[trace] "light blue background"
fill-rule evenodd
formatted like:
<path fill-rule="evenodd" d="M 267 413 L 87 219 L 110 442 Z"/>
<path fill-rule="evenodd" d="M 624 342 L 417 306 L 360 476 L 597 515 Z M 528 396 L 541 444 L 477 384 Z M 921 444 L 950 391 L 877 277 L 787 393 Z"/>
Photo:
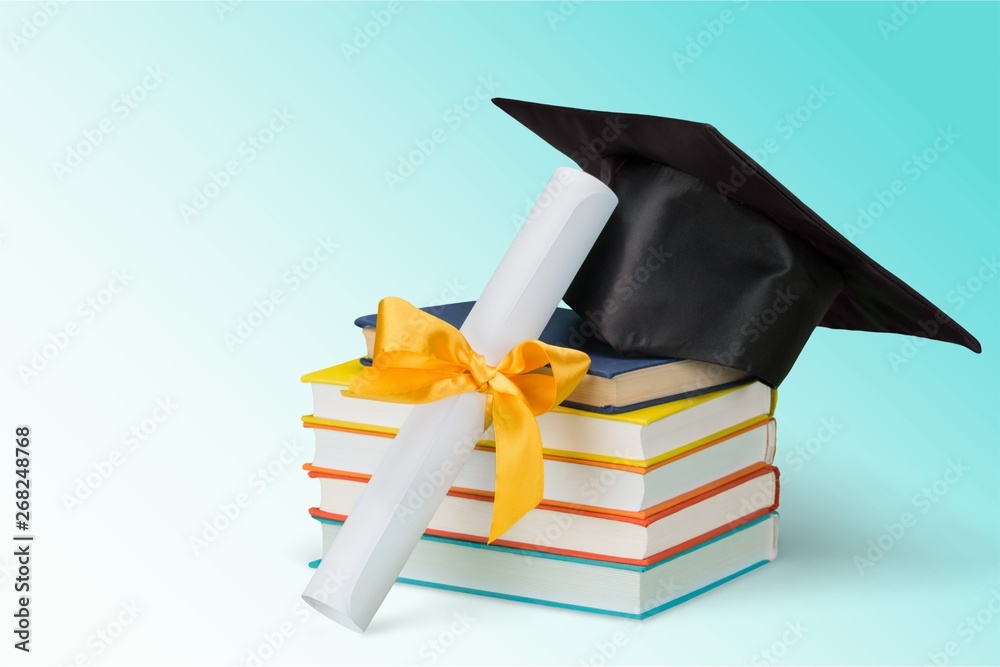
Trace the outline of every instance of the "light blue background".
<path fill-rule="evenodd" d="M 586 663 L 924 664 L 954 641 L 952 665 L 1000 662 L 1000 355 L 1000 281 L 995 274 L 1000 213 L 1000 7 L 958 3 L 615 4 L 588 3 L 408 4 L 350 59 L 342 48 L 387 4 L 63 4 L 42 21 L 43 2 L 0 6 L 0 176 L 2 180 L 3 434 L 22 422 L 34 427 L 35 645 L 30 664 L 69 663 L 80 656 L 100 664 L 244 663 L 263 652 L 267 663 Z M 777 562 L 643 624 L 428 590 L 396 587 L 367 636 L 353 636 L 295 606 L 319 547 L 319 529 L 304 513 L 317 499 L 316 487 L 297 468 L 311 456 L 311 439 L 297 425 L 312 403 L 299 375 L 360 354 L 362 342 L 351 321 L 391 293 L 420 304 L 476 298 L 515 233 L 516 223 L 555 167 L 570 162 L 490 105 L 482 103 L 456 127 L 445 114 L 476 92 L 482 78 L 495 82 L 490 94 L 579 107 L 648 113 L 710 122 L 748 152 L 776 141 L 764 166 L 828 221 L 979 337 L 985 353 L 884 335 L 818 330 L 781 389 L 777 461 L 783 469 L 782 534 Z M 66 499 L 166 397 L 179 406 L 78 506 L 67 510 Z M 242 169 L 200 215 L 185 223 L 179 207 L 232 159 Z M 384 175 L 438 127 L 447 140 L 393 192 Z M 114 130 L 61 182 L 52 166 L 106 118 Z M 246 341 L 231 350 L 224 336 L 277 288 L 284 299 Z M 188 540 L 242 493 L 251 501 L 217 538 L 196 554 Z M 859 574 L 856 562 L 905 511 L 916 519 L 882 559 Z M 75 323 L 79 331 L 37 376 L 23 380 L 20 369 L 58 332 Z M 252 161 L 240 143 L 268 124 L 276 108 L 295 117 Z M 79 308 L 124 268 L 134 278 L 91 322 Z M 142 82 L 147 66 L 169 74 L 123 119 L 114 100 Z M 959 138 L 915 181 L 907 164 L 949 127 Z M 340 246 L 298 287 L 286 274 L 328 236 Z M 898 178 L 906 190 L 860 235 L 850 225 Z M 814 87 L 831 93 L 793 133 L 781 120 L 807 102 Z M 131 601 L 143 610 L 111 644 L 97 638 Z M 682 69 L 673 57 L 707 29 L 725 27 Z M 455 612 L 476 619 L 442 654 L 427 646 L 448 635 Z M 943 495 L 927 509 L 913 498 L 937 482 Z M 0 572 L 4 615 L 13 607 L 9 569 Z M 940 481 L 953 462 L 969 468 L 953 485 Z M 10 480 L 11 455 L 2 455 L 2 479 Z M 5 662 L 25 659 L 5 645 Z M 618 631 L 626 639 L 604 658 Z M 276 462 L 267 481 L 256 471 Z M 979 631 L 964 620 L 980 612 Z"/>

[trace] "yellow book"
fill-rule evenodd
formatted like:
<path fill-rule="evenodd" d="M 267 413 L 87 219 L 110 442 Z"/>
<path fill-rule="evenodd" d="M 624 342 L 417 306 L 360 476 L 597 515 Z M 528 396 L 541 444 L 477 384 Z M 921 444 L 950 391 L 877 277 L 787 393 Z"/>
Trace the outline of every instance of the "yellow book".
<path fill-rule="evenodd" d="M 643 467 L 649 467 L 767 419 L 772 415 L 777 393 L 757 381 L 744 385 L 617 414 L 596 413 L 560 406 L 537 418 L 545 452 L 549 455 Z M 364 367 L 359 361 L 355 360 L 303 375 L 302 381 L 313 385 L 314 414 L 303 418 L 305 424 L 355 432 L 394 435 L 412 409 L 411 405 L 344 397 L 341 392 Z M 484 436 L 482 445 L 492 445 L 492 428 Z"/>

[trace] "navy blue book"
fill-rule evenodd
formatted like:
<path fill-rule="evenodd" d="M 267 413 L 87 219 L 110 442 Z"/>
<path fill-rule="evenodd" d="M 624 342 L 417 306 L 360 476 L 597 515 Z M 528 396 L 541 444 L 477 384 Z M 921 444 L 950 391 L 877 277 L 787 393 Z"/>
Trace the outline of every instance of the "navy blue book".
<path fill-rule="evenodd" d="M 563 404 L 567 406 L 600 413 L 621 413 L 743 384 L 753 380 L 742 371 L 701 361 L 654 357 L 628 357 L 619 355 L 608 345 L 595 338 L 593 328 L 570 309 L 558 308 L 538 339 L 548 344 L 582 350 L 591 358 L 591 364 L 587 376 Z M 475 302 L 461 302 L 422 309 L 456 327 L 460 328 Z M 369 364 L 374 344 L 374 334 L 377 317 L 373 314 L 358 318 L 354 323 L 364 331 L 368 348 L 367 355 L 361 362 Z"/>

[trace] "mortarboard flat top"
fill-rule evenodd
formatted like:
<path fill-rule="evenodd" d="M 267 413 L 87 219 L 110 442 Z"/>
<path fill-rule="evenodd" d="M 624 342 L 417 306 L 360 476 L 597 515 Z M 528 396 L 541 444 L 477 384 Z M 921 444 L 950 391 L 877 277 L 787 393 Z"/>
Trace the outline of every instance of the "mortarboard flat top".
<path fill-rule="evenodd" d="M 496 98 L 493 103 L 611 187 L 621 201 L 564 298 L 618 353 L 696 359 L 741 369 L 776 387 L 783 380 L 815 327 L 910 334 L 955 343 L 980 353 L 980 342 L 943 312 L 848 241 L 711 125 L 661 117 L 581 110 Z"/>

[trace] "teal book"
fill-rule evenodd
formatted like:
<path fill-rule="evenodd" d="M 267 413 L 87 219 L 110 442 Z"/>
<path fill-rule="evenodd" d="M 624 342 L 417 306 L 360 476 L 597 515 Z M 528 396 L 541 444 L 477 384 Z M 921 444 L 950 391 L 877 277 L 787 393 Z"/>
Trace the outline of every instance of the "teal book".
<path fill-rule="evenodd" d="M 637 619 L 649 617 L 715 588 L 771 561 L 776 557 L 778 514 L 773 512 L 653 565 L 642 566 L 567 556 L 425 535 L 418 544 L 399 577 L 399 582 L 504 599 Z M 313 517 L 323 524 L 324 553 L 339 531 L 342 522 Z"/>

